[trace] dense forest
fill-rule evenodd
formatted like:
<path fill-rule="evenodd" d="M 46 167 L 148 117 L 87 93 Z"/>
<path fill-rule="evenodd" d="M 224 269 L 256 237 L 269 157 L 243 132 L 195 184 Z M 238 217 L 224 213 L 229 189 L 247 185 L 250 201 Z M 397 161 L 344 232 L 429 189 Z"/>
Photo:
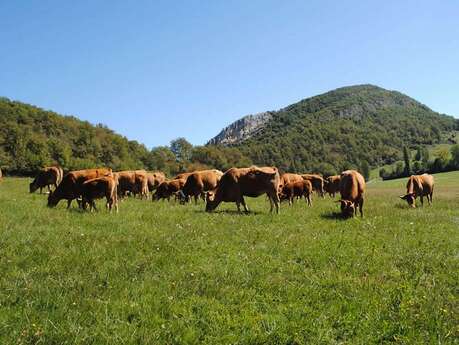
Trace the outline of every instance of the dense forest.
<path fill-rule="evenodd" d="M 435 112 L 407 96 L 395 91 L 390 91 L 371 85 L 360 85 L 341 88 L 321 95 L 306 99 L 275 112 L 269 112 L 269 120 L 253 134 L 244 139 L 230 145 L 239 149 L 256 164 L 275 165 L 284 170 L 291 171 L 314 171 L 331 174 L 351 167 L 360 168 L 367 166 L 376 167 L 395 163 L 403 158 L 403 147 L 414 148 L 445 142 L 452 144 L 456 142 L 455 131 L 459 129 L 459 120 Z"/>
<path fill-rule="evenodd" d="M 235 165 L 248 165 L 252 162 L 244 157 L 237 148 L 193 146 L 184 139 L 179 138 L 171 142 L 170 146 L 157 147 L 149 150 L 143 145 L 117 134 L 103 125 L 94 125 L 71 116 L 65 116 L 30 105 L 0 97 L 0 168 L 8 174 L 21 175 L 31 175 L 43 166 L 58 164 L 67 170 L 71 170 L 102 166 L 110 167 L 115 170 L 136 169 L 162 170 L 171 175 L 181 171 L 197 168 L 214 167 L 225 169 Z"/>

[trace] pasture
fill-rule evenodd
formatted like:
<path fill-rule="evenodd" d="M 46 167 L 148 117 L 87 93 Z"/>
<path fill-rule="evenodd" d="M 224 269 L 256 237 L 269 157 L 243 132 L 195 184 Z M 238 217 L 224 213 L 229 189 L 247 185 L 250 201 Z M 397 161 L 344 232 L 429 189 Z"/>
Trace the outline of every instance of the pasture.
<path fill-rule="evenodd" d="M 313 197 L 313 208 L 308 208 L 303 200 L 290 207 L 283 202 L 280 215 L 269 215 L 269 203 L 264 196 L 256 199 L 246 198 L 252 214 L 237 214 L 235 204 L 224 203 L 213 214 L 204 213 L 204 203 L 187 205 L 131 199 L 120 202 L 120 214 L 108 214 L 99 200 L 99 213 L 91 214 L 74 208 L 68 211 L 62 201 L 55 210 L 46 208 L 46 195 L 28 194 L 28 178 L 5 178 L 0 184 L 0 344 L 374 344 L 389 343 L 412 344 L 456 344 L 459 333 L 458 303 L 459 269 L 459 171 L 435 175 L 436 183 L 433 207 L 411 209 L 397 197 L 405 192 L 405 180 L 376 181 L 368 183 L 364 218 L 343 220 L 338 217 L 339 206 L 329 198 Z"/>

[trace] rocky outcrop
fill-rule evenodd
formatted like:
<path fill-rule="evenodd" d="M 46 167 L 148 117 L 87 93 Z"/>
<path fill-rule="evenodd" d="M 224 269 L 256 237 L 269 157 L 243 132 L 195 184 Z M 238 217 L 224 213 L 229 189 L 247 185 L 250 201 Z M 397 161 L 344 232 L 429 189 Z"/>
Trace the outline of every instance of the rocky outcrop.
<path fill-rule="evenodd" d="M 262 129 L 264 124 L 272 118 L 273 114 L 272 112 L 265 112 L 261 113 L 248 115 L 236 121 L 222 130 L 220 133 L 209 141 L 208 144 L 213 145 L 221 144 L 224 145 L 228 145 L 240 142 L 248 138 L 257 133 Z"/>

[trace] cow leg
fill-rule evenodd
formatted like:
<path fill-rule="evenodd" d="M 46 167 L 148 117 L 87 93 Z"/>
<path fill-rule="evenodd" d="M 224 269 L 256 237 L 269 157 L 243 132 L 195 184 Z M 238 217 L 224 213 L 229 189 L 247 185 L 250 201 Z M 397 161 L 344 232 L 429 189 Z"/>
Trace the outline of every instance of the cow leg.
<path fill-rule="evenodd" d="M 241 212 L 240 207 L 240 201 L 236 201 L 236 203 L 237 209 L 239 213 Z"/>
<path fill-rule="evenodd" d="M 194 195 L 195 205 L 199 204 L 198 203 L 198 201 L 199 195 Z"/>
<path fill-rule="evenodd" d="M 293 197 L 289 197 L 289 205 L 290 207 L 293 203 Z M 270 203 L 271 207 L 271 211 L 272 211 L 273 203 L 271 198 L 269 197 L 268 196 Z"/>
<path fill-rule="evenodd" d="M 421 205 L 423 206 L 423 195 L 420 196 Z"/>
<path fill-rule="evenodd" d="M 433 203 L 433 192 L 431 192 L 430 195 L 430 205 L 434 204 Z"/>
<path fill-rule="evenodd" d="M 364 200 L 362 197 L 359 202 L 359 209 L 361 217 L 363 217 L 363 208 Z"/>
<path fill-rule="evenodd" d="M 69 209 L 71 205 L 72 201 L 70 198 L 68 201 L 67 199 L 67 209 Z"/>
<path fill-rule="evenodd" d="M 307 206 L 311 206 L 311 202 L 309 193 L 305 194 L 305 202 L 309 205 Z"/>
<path fill-rule="evenodd" d="M 244 211 L 247 213 L 249 213 L 249 209 L 248 208 L 242 195 L 240 201 L 240 202 L 243 206 L 244 207 Z"/>
<path fill-rule="evenodd" d="M 97 212 L 97 208 L 96 205 L 95 200 L 91 200 L 91 205 L 93 210 Z"/>

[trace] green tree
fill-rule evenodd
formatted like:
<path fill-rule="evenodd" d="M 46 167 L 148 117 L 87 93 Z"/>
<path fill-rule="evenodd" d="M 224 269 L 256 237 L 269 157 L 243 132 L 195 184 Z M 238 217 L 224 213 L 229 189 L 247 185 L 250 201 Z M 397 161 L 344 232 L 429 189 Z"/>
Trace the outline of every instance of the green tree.
<path fill-rule="evenodd" d="M 427 147 L 423 147 L 422 152 L 422 160 L 424 167 L 427 167 L 429 163 L 430 159 L 430 152 Z"/>
<path fill-rule="evenodd" d="M 188 142 L 185 138 L 181 137 L 171 141 L 170 146 L 170 150 L 172 151 L 176 158 L 177 162 L 181 163 L 183 165 L 190 161 L 191 156 L 193 147 L 191 143 Z"/>
<path fill-rule="evenodd" d="M 405 145 L 403 149 L 404 168 L 404 173 L 406 176 L 410 175 L 411 172 L 410 157 L 409 151 L 407 147 Z"/>
<path fill-rule="evenodd" d="M 415 158 L 416 161 L 421 161 L 422 157 L 422 151 L 420 146 L 419 145 L 416 151 Z"/>
<path fill-rule="evenodd" d="M 361 165 L 361 169 L 363 177 L 365 178 L 365 181 L 368 181 L 370 177 L 370 167 L 367 161 L 363 161 Z"/>
<path fill-rule="evenodd" d="M 450 150 L 452 166 L 457 169 L 459 168 L 459 144 L 456 144 L 452 146 Z"/>
<path fill-rule="evenodd" d="M 398 161 L 395 166 L 395 168 L 394 172 L 395 176 L 402 176 L 402 175 L 404 172 L 404 163 L 400 161 Z"/>

